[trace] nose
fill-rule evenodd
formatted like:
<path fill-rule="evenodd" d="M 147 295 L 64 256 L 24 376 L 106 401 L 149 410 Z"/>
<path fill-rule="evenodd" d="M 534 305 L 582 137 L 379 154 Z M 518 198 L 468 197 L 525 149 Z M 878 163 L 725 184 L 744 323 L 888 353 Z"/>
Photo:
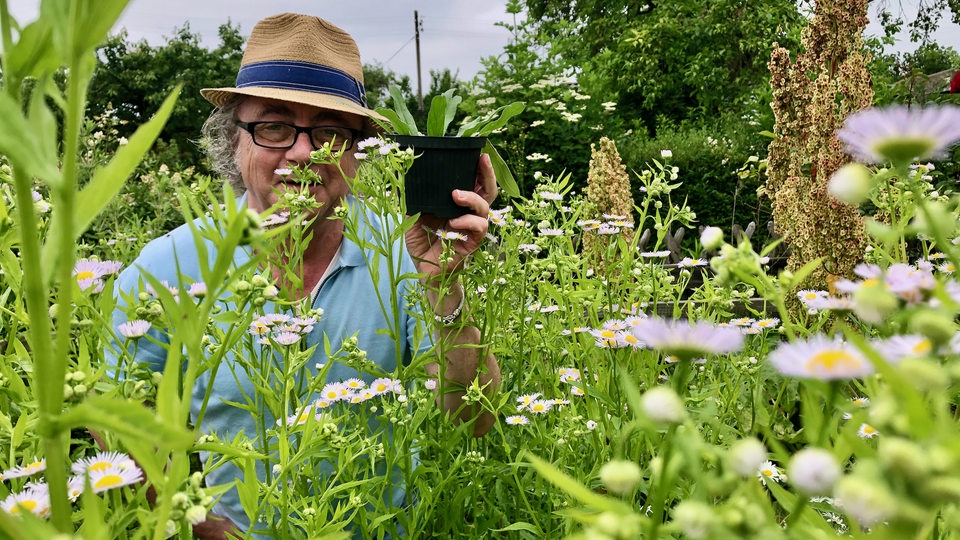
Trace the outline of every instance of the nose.
<path fill-rule="evenodd" d="M 311 153 L 314 149 L 312 143 L 309 133 L 301 132 L 296 134 L 293 146 L 287 149 L 285 158 L 289 161 L 299 163 L 304 163 L 309 162 Z"/>

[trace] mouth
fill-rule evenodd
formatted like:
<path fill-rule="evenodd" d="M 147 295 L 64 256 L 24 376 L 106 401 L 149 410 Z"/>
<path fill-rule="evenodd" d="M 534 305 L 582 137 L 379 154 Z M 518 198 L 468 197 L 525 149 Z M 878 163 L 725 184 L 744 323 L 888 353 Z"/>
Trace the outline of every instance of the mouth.
<path fill-rule="evenodd" d="M 319 176 L 313 181 L 288 177 L 286 178 L 281 177 L 275 184 L 275 187 L 284 189 L 285 190 L 298 190 L 304 188 L 311 188 L 320 186 L 323 184 L 322 180 Z"/>
<path fill-rule="evenodd" d="M 275 171 L 277 179 L 274 184 L 278 187 L 283 186 L 289 189 L 318 186 L 323 184 L 323 180 L 317 171 L 307 169 L 295 172 L 287 168 L 282 168 Z"/>

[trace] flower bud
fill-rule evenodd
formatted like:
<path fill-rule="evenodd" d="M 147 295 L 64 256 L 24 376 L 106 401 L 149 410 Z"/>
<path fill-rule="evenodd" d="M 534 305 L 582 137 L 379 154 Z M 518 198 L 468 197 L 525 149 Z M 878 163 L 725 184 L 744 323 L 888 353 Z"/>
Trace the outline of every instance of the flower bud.
<path fill-rule="evenodd" d="M 842 473 L 841 469 L 835 457 L 828 451 L 821 448 L 810 447 L 801 450 L 792 456 L 788 466 L 788 470 L 790 481 L 798 490 L 808 495 L 816 496 L 829 494 Z"/>
<path fill-rule="evenodd" d="M 930 472 L 930 465 L 925 451 L 915 442 L 899 437 L 887 437 L 880 441 L 878 451 L 878 459 L 885 469 L 892 471 L 906 478 L 912 482 L 918 482 L 926 478 Z"/>
<path fill-rule="evenodd" d="M 205 521 L 207 517 L 207 509 L 202 506 L 194 505 L 186 510 L 185 515 L 186 521 L 192 525 L 197 525 Z"/>
<path fill-rule="evenodd" d="M 664 386 L 657 386 L 645 392 L 641 398 L 641 407 L 645 415 L 655 422 L 667 424 L 672 424 L 681 422 L 684 418 L 685 412 L 684 406 L 680 398 L 672 388 Z"/>
<path fill-rule="evenodd" d="M 912 381 L 915 386 L 920 390 L 924 392 L 929 392 L 942 390 L 946 388 L 949 382 L 948 375 L 938 361 L 931 360 L 930 358 L 905 358 L 898 366 L 898 370 L 903 376 L 903 380 Z"/>
<path fill-rule="evenodd" d="M 750 438 L 737 441 L 728 449 L 728 461 L 731 468 L 733 470 L 742 477 L 750 477 L 754 476 L 761 465 L 768 458 L 767 451 L 763 444 L 758 440 L 754 438 Z"/>
<path fill-rule="evenodd" d="M 262 294 L 263 298 L 270 300 L 277 298 L 279 291 L 276 286 L 272 285 L 268 285 L 263 289 Z"/>
<path fill-rule="evenodd" d="M 874 184 L 873 174 L 864 165 L 857 163 L 849 163 L 836 171 L 829 180 L 827 186 L 827 193 L 836 200 L 851 205 L 858 206 L 869 196 Z"/>
<path fill-rule="evenodd" d="M 701 233 L 700 241 L 703 248 L 707 250 L 714 250 L 720 247 L 723 242 L 723 232 L 720 228 L 712 226 L 707 226 Z"/>
<path fill-rule="evenodd" d="M 713 538 L 712 532 L 717 523 L 718 519 L 713 508 L 703 502 L 697 501 L 686 500 L 680 502 L 673 510 L 673 521 L 684 534 L 686 538 L 696 539 Z"/>
<path fill-rule="evenodd" d="M 605 538 L 630 539 L 639 537 L 641 526 L 636 516 L 628 514 L 621 515 L 613 512 L 603 512 L 596 518 L 590 537 Z"/>
<path fill-rule="evenodd" d="M 837 504 L 849 516 L 856 520 L 861 527 L 871 527 L 889 518 L 896 512 L 897 500 L 881 482 L 854 475 L 843 477 L 839 482 L 834 492 Z"/>
<path fill-rule="evenodd" d="M 956 326 L 953 321 L 953 317 L 945 313 L 936 310 L 928 309 L 917 311 L 912 315 L 909 321 L 909 325 L 911 330 L 928 338 L 936 348 L 948 342 L 957 331 Z"/>
<path fill-rule="evenodd" d="M 623 460 L 614 460 L 605 464 L 600 470 L 600 477 L 601 481 L 611 493 L 621 495 L 626 494 L 633 490 L 640 481 L 642 477 L 642 473 L 639 466 L 635 463 Z"/>
<path fill-rule="evenodd" d="M 881 280 L 866 280 L 853 292 L 854 312 L 861 320 L 871 324 L 879 324 L 883 322 L 894 312 L 899 308 L 899 300 L 886 286 Z"/>
<path fill-rule="evenodd" d="M 190 503 L 189 498 L 187 494 L 183 492 L 176 492 L 171 498 L 171 503 L 173 507 L 185 507 Z"/>

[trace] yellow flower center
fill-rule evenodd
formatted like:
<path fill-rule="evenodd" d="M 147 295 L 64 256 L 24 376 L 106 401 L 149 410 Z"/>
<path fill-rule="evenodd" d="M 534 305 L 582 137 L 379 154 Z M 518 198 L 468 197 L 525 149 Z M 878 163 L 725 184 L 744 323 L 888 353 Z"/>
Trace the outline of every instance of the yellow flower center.
<path fill-rule="evenodd" d="M 920 355 L 925 355 L 931 352 L 933 348 L 930 340 L 925 338 L 920 341 L 911 349 L 913 353 Z"/>
<path fill-rule="evenodd" d="M 95 274 L 92 271 L 86 270 L 77 273 L 75 278 L 79 281 L 86 280 L 95 278 Z"/>
<path fill-rule="evenodd" d="M 258 321 L 254 322 L 251 328 L 251 333 L 255 335 L 261 335 L 265 333 L 270 329 L 265 323 Z"/>
<path fill-rule="evenodd" d="M 112 465 L 108 462 L 102 461 L 91 464 L 88 468 L 88 471 L 92 472 L 106 470 Z"/>
<path fill-rule="evenodd" d="M 831 373 L 847 369 L 855 369 L 860 367 L 861 363 L 857 358 L 846 351 L 838 349 L 831 349 L 819 352 L 807 361 L 804 366 L 808 372 L 815 373 Z"/>
<path fill-rule="evenodd" d="M 107 474 L 97 480 L 97 482 L 93 484 L 93 488 L 100 490 L 105 490 L 117 487 L 123 485 L 124 480 L 119 474 Z"/>
<path fill-rule="evenodd" d="M 761 472 L 762 475 L 768 477 L 772 477 L 773 475 L 773 471 L 770 469 L 763 469 Z"/>

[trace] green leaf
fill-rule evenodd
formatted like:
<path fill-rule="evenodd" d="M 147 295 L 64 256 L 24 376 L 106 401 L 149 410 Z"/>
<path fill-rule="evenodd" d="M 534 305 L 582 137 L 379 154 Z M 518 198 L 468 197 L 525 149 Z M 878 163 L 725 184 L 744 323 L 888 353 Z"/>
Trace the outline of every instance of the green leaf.
<path fill-rule="evenodd" d="M 53 72 L 60 66 L 61 62 L 53 45 L 52 36 L 52 29 L 46 20 L 40 19 L 28 25 L 20 32 L 17 43 L 12 47 L 7 55 L 6 67 L 10 77 L 21 80 L 27 77 L 39 77 Z"/>
<path fill-rule="evenodd" d="M 444 136 L 445 130 L 443 111 L 445 111 L 447 103 L 447 92 L 433 96 L 430 106 L 427 123 L 427 136 Z"/>
<path fill-rule="evenodd" d="M 109 531 L 104 521 L 106 512 L 105 504 L 89 485 L 90 481 L 88 476 L 85 480 L 85 484 L 83 492 L 81 496 L 82 510 L 79 512 L 82 517 L 80 526 L 77 532 L 85 539 L 101 539 L 106 540 L 110 538 Z"/>
<path fill-rule="evenodd" d="M 621 514 L 631 513 L 631 507 L 618 500 L 604 496 L 594 492 L 571 477 L 565 474 L 546 461 L 542 460 L 531 454 L 527 454 L 525 458 L 532 463 L 538 473 L 550 482 L 584 504 L 588 505 L 600 511 L 609 511 Z"/>
<path fill-rule="evenodd" d="M 0 511 L 0 537 L 12 540 L 31 540 L 39 538 L 53 538 L 58 536 L 58 532 L 52 524 L 29 512 L 16 516 L 4 511 Z"/>
<path fill-rule="evenodd" d="M 497 130 L 505 126 L 509 120 L 523 111 L 525 107 L 525 103 L 521 102 L 515 102 L 499 108 L 494 111 L 488 116 L 489 120 L 480 122 L 472 122 L 461 127 L 458 136 L 487 136 Z"/>
<path fill-rule="evenodd" d="M 407 108 L 402 93 L 398 87 L 392 85 L 388 88 L 392 99 L 393 107 L 398 120 L 394 123 L 394 127 L 398 134 L 413 135 L 419 134 L 415 119 Z M 406 133 L 401 132 L 402 127 L 406 127 Z"/>
<path fill-rule="evenodd" d="M 21 414 L 19 417 L 11 435 L 11 448 L 17 448 L 22 443 L 28 426 L 29 414 Z"/>
<path fill-rule="evenodd" d="M 40 133 L 39 126 L 35 126 L 29 123 L 22 113 L 20 104 L 4 91 L 0 95 L 0 154 L 6 156 L 13 167 L 20 170 L 28 176 L 34 176 L 54 184 L 61 175 L 53 159 L 43 159 L 43 152 L 44 146 L 40 143 L 44 134 Z"/>
<path fill-rule="evenodd" d="M 44 89 L 48 86 L 46 82 L 53 77 L 44 76 L 38 81 L 30 101 L 27 120 L 34 128 L 40 153 L 34 159 L 50 163 L 57 163 L 58 128 L 57 121 L 53 113 L 47 105 Z M 57 181 L 63 177 L 57 174 Z"/>
<path fill-rule="evenodd" d="M 796 506 L 797 502 L 796 496 L 781 486 L 776 482 L 771 480 L 767 482 L 766 486 L 778 503 L 788 512 L 793 512 Z M 810 504 L 806 504 L 803 508 L 800 518 L 807 524 L 815 526 L 823 532 L 832 534 L 835 532 L 832 528 L 826 521 Z"/>
<path fill-rule="evenodd" d="M 133 402 L 101 395 L 91 397 L 61 415 L 58 420 L 61 427 L 67 429 L 83 427 L 97 431 L 106 431 L 125 437 L 134 437 L 162 448 L 183 450 L 189 448 L 193 443 L 195 435 L 184 427 L 173 426 L 160 420 L 152 411 Z"/>
<path fill-rule="evenodd" d="M 382 122 L 377 121 L 385 131 L 392 132 L 401 135 L 416 135 L 415 131 L 411 132 L 409 127 L 401 120 L 398 114 L 394 110 L 385 108 L 378 108 L 377 112 L 389 120 L 389 124 L 385 126 Z"/>
<path fill-rule="evenodd" d="M 95 1 L 43 0 L 40 6 L 41 19 L 47 21 L 51 25 L 53 42 L 60 52 L 63 63 L 72 65 L 72 60 L 78 59 L 94 50 L 105 38 L 130 0 L 99 0 Z"/>
<path fill-rule="evenodd" d="M 488 139 L 482 151 L 490 157 L 493 168 L 500 188 L 507 196 L 515 198 L 520 196 L 520 190 L 512 173 L 506 163 Z"/>
<path fill-rule="evenodd" d="M 790 289 L 804 282 L 807 278 L 815 269 L 821 265 L 823 258 L 821 257 L 808 262 L 794 272 L 792 280 L 787 284 L 787 288 Z"/>
<path fill-rule="evenodd" d="M 527 522 L 516 522 L 511 524 L 506 527 L 498 529 L 493 529 L 492 532 L 524 531 L 530 532 L 542 536 L 543 532 L 538 528 L 532 524 Z"/>
<path fill-rule="evenodd" d="M 182 85 L 178 85 L 168 96 L 152 119 L 138 128 L 126 145 L 119 147 L 115 155 L 106 166 L 98 169 L 90 181 L 77 196 L 72 234 L 74 239 L 78 239 L 110 201 L 120 190 L 127 178 L 134 170 L 156 139 L 173 110 Z M 42 258 L 46 280 L 51 277 L 55 267 L 53 263 L 59 254 L 54 250 L 59 245 L 56 241 L 56 235 L 51 234 L 43 247 Z"/>
<path fill-rule="evenodd" d="M 95 49 L 105 38 L 118 19 L 130 0 L 99 0 L 79 2 L 79 12 L 74 34 L 74 51 L 78 56 Z"/>
<path fill-rule="evenodd" d="M 427 136 L 446 136 L 449 125 L 455 117 L 457 109 L 463 97 L 454 95 L 456 88 L 452 88 L 432 99 L 428 116 Z"/>
<path fill-rule="evenodd" d="M 245 459 L 235 464 L 243 470 L 242 480 L 238 479 L 236 485 L 240 501 L 250 523 L 256 523 L 258 503 L 259 501 L 258 477 L 254 459 Z"/>

